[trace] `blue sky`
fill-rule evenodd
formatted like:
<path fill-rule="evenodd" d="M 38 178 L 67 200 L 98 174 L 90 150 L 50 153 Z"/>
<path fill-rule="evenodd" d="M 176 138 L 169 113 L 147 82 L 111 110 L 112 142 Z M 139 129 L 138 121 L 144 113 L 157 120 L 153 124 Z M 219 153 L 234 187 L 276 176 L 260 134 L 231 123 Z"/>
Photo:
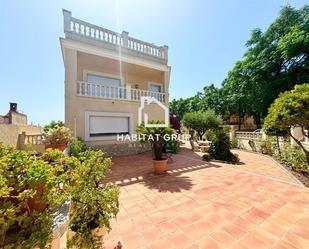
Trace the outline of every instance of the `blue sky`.
<path fill-rule="evenodd" d="M 44 124 L 51 120 L 64 120 L 64 70 L 59 41 L 59 37 L 63 36 L 63 24 L 62 7 L 72 11 L 73 16 L 115 31 L 127 30 L 131 36 L 160 45 L 165 44 L 169 46 L 169 63 L 172 67 L 170 87 L 170 98 L 191 97 L 206 85 L 212 83 L 219 86 L 236 61 L 241 58 L 246 49 L 244 45 L 249 36 L 252 29 L 258 27 L 265 29 L 277 16 L 281 6 L 288 3 L 293 6 L 298 8 L 309 2 L 301 0 L 198 0 L 115 0 L 79 1 L 75 0 L 51 1 L 30 0 L 24 1 L 7 0 L 1 2 L 0 15 L 0 30 L 1 34 L 0 45 L 0 71 L 1 75 L 0 86 L 0 114 L 5 114 L 8 109 L 8 102 L 18 102 L 20 110 L 27 114 L 30 122 Z"/>

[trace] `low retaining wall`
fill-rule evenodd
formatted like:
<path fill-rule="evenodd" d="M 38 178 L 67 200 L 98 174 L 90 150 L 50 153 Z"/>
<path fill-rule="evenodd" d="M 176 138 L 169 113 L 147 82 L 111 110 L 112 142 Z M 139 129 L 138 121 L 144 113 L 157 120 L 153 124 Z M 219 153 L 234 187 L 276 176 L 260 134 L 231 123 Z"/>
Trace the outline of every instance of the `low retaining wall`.
<path fill-rule="evenodd" d="M 249 144 L 250 139 L 241 139 L 237 138 L 238 142 L 238 146 L 239 148 L 247 150 L 252 151 L 252 148 Z"/>
<path fill-rule="evenodd" d="M 136 154 L 152 150 L 150 144 L 141 144 L 138 142 L 132 142 L 130 143 L 124 143 L 110 144 L 94 145 L 90 146 L 95 149 L 104 151 L 105 152 L 110 156 L 129 155 Z"/>

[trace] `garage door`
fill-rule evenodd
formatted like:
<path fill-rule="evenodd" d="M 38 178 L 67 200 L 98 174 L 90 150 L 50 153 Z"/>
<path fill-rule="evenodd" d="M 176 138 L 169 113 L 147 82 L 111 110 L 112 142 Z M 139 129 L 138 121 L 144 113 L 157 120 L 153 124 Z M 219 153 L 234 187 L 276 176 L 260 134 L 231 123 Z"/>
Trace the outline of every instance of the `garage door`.
<path fill-rule="evenodd" d="M 129 132 L 129 117 L 103 116 L 90 116 L 89 119 L 89 132 L 90 137 L 109 135 L 126 134 L 130 133 Z"/>

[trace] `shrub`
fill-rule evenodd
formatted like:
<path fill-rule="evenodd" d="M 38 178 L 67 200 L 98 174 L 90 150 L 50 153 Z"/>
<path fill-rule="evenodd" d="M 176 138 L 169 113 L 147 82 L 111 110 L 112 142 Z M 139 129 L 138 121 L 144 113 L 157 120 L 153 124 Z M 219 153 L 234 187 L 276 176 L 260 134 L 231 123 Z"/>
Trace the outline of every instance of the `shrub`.
<path fill-rule="evenodd" d="M 110 219 L 116 216 L 118 212 L 118 205 L 119 188 L 116 186 L 109 183 L 105 184 L 102 182 L 110 171 L 111 159 L 104 157 L 104 153 L 100 151 L 88 150 L 79 154 L 81 162 L 80 166 L 76 170 L 75 175 L 76 183 L 72 188 L 70 219 L 69 224 L 70 229 L 76 233 L 68 241 L 68 249 L 74 246 L 78 248 L 87 248 L 91 249 L 96 248 L 102 248 L 102 236 L 92 233 L 93 229 L 106 227 L 105 228 L 110 229 Z"/>
<path fill-rule="evenodd" d="M 262 153 L 262 154 L 266 154 L 272 156 L 274 153 L 274 139 L 270 137 L 265 138 L 267 139 L 258 140 L 256 143 L 258 151 Z"/>
<path fill-rule="evenodd" d="M 307 82 L 306 84 L 296 85 L 293 90 L 282 93 L 279 96 L 270 107 L 268 111 L 269 112 L 267 116 L 264 121 L 264 128 L 269 129 L 274 131 L 277 130 L 281 132 L 284 132 L 290 136 L 298 145 L 303 151 L 306 156 L 307 163 L 309 166 L 309 152 L 301 142 L 301 141 L 294 136 L 291 131 L 291 127 L 300 127 L 302 130 L 303 136 L 309 138 L 309 137 L 305 130 L 309 127 L 309 85 Z"/>
<path fill-rule="evenodd" d="M 88 150 L 79 154 L 79 159 L 72 156 L 65 156 L 58 150 L 49 150 L 45 153 L 38 156 L 35 152 L 15 150 L 11 147 L 4 147 L 0 143 L 0 248 L 46 248 L 47 243 L 51 242 L 54 213 L 58 207 L 71 197 L 70 226 L 76 233 L 67 246 L 75 245 L 79 248 L 99 248 L 100 237 L 90 233 L 93 228 L 110 227 L 109 219 L 118 213 L 118 187 L 102 182 L 110 170 L 111 159 L 105 158 L 103 152 Z M 14 233 L 14 237 L 9 236 Z"/>
<path fill-rule="evenodd" d="M 86 151 L 88 147 L 87 146 L 81 138 L 72 138 L 70 142 L 70 146 L 69 155 L 77 157 L 79 156 L 79 154 Z"/>
<path fill-rule="evenodd" d="M 230 144 L 229 136 L 221 129 L 219 129 L 216 133 L 216 138 L 212 143 L 209 149 L 209 157 L 212 159 L 220 160 L 233 163 L 238 163 L 239 159 L 237 155 L 233 154 L 230 150 L 231 147 Z"/>
<path fill-rule="evenodd" d="M 46 244 L 52 240 L 52 233 L 53 215 L 55 208 L 62 204 L 68 197 L 70 183 L 67 180 L 65 168 L 73 168 L 79 163 L 77 159 L 69 161 L 67 157 L 56 151 L 50 150 L 41 156 L 37 156 L 34 152 L 14 150 L 12 147 L 4 147 L 0 145 L 0 192 L 1 196 L 0 201 L 0 249 L 5 245 L 5 248 L 44 248 Z M 14 240 L 8 240 L 13 232 L 15 233 Z"/>
<path fill-rule="evenodd" d="M 213 129 L 209 130 L 205 131 L 205 132 L 203 136 L 204 139 L 208 141 L 212 141 L 215 140 L 216 136 L 216 134 L 215 130 L 211 130 Z"/>
<path fill-rule="evenodd" d="M 211 159 L 209 155 L 210 154 L 204 154 L 202 157 L 203 160 L 206 161 L 210 161 Z"/>
<path fill-rule="evenodd" d="M 238 139 L 235 137 L 233 137 L 230 142 L 231 148 L 238 148 Z"/>
<path fill-rule="evenodd" d="M 180 145 L 178 141 L 174 141 L 170 140 L 170 141 L 165 142 L 165 150 L 166 152 L 170 152 L 174 154 L 176 154 L 180 146 Z"/>
<path fill-rule="evenodd" d="M 52 129 L 49 130 L 46 134 L 46 144 L 67 144 L 69 141 L 71 137 L 71 131 L 70 129 L 63 126 L 61 127 L 56 127 Z"/>
<path fill-rule="evenodd" d="M 298 170 L 309 171 L 305 153 L 302 150 L 299 146 L 294 146 L 287 142 L 284 145 L 281 152 L 281 159 L 286 162 L 290 164 L 291 164 L 293 170 Z"/>

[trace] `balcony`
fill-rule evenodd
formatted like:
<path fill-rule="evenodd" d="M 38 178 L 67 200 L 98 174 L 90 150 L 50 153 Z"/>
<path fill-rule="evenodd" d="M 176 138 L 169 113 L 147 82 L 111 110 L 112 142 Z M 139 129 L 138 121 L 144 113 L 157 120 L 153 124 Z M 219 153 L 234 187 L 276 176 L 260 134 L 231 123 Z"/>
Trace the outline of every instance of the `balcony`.
<path fill-rule="evenodd" d="M 152 60 L 166 65 L 168 57 L 168 46 L 158 46 L 129 36 L 128 32 L 124 31 L 122 33 L 118 33 L 86 22 L 73 17 L 71 12 L 63 9 L 64 21 L 64 27 L 65 37 L 70 39 L 87 43 L 102 47 L 119 53 L 119 52 Z"/>
<path fill-rule="evenodd" d="M 76 81 L 76 92 L 77 96 L 92 97 L 106 99 L 120 100 L 135 101 L 140 101 L 141 97 L 145 96 L 146 97 L 153 97 L 160 101 L 160 102 L 165 103 L 166 99 L 166 94 L 159 92 L 155 92 L 139 89 L 134 89 L 129 86 L 134 84 L 132 84 L 122 87 L 110 86 L 99 84 L 92 83 L 81 81 Z"/>

